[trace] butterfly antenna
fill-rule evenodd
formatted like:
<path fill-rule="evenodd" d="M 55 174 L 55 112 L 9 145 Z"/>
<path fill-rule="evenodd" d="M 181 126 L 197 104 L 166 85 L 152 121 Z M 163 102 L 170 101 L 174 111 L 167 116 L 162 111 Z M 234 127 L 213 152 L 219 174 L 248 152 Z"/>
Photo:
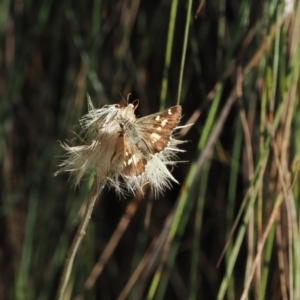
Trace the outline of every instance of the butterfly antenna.
<path fill-rule="evenodd" d="M 132 104 L 134 105 L 134 110 L 136 110 L 136 109 L 139 105 L 139 99 L 135 99 Z"/>
<path fill-rule="evenodd" d="M 126 101 L 127 101 L 127 105 L 128 105 L 130 96 L 131 96 L 131 93 L 128 93 Z"/>
<path fill-rule="evenodd" d="M 125 100 L 125 99 L 122 95 L 120 91 L 119 93 L 122 99 L 126 104 L 127 106 L 128 104 L 128 97 L 127 95 L 127 100 Z M 130 95 L 130 94 L 129 93 L 129 95 Z"/>

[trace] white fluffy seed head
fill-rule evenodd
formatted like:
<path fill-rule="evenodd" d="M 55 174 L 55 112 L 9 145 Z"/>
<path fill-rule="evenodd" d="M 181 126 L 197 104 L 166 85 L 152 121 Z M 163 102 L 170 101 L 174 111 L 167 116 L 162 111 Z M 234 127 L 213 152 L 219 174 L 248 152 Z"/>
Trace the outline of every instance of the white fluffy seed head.
<path fill-rule="evenodd" d="M 133 176 L 129 177 L 124 175 L 123 171 L 126 164 L 125 160 L 126 154 L 124 150 L 124 139 L 120 123 L 124 121 L 134 124 L 136 117 L 134 113 L 134 106 L 130 104 L 124 108 L 121 108 L 117 105 L 107 105 L 100 109 L 96 109 L 90 104 L 88 113 L 79 120 L 83 130 L 83 137 L 68 143 L 60 143 L 66 152 L 65 158 L 59 166 L 59 170 L 54 175 L 64 172 L 69 172 L 74 178 L 75 185 L 78 185 L 85 174 L 94 172 L 99 185 L 107 184 L 105 185 L 115 188 L 117 192 L 122 194 L 127 192 L 134 193 L 138 190 L 143 192 L 143 188 L 147 183 L 152 188 L 156 196 L 167 188 L 171 188 L 171 182 L 177 182 L 170 172 L 167 166 L 172 166 L 176 164 L 177 160 L 176 153 L 183 151 L 176 147 L 183 142 L 171 137 L 168 146 L 161 152 L 154 154 L 148 153 L 144 172 L 138 176 Z M 132 156 L 128 163 L 129 164 L 134 162 L 135 156 Z"/>

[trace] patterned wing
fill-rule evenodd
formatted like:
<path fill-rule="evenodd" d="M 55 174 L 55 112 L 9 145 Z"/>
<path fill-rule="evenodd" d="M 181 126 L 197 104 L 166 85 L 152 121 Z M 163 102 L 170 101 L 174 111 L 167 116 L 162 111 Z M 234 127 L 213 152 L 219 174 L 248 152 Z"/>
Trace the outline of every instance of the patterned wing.
<path fill-rule="evenodd" d="M 163 151 L 168 145 L 173 131 L 179 123 L 181 116 L 182 109 L 180 105 L 176 105 L 165 110 L 139 119 L 135 122 L 142 137 L 142 142 L 136 145 L 138 149 L 142 150 L 146 146 L 149 152 L 153 154 Z"/>
<path fill-rule="evenodd" d="M 125 134 L 124 136 L 124 165 L 123 172 L 125 176 L 125 177 L 129 177 L 138 176 L 144 173 L 146 164 L 147 164 L 147 161 L 145 157 L 142 152 L 138 149 L 136 145 L 128 143 L 126 136 Z"/>

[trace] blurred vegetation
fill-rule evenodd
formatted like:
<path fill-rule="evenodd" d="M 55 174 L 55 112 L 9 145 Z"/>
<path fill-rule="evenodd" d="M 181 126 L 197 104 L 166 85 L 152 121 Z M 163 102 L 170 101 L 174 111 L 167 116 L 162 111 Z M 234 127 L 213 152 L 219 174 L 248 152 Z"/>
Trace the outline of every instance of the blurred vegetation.
<path fill-rule="evenodd" d="M 0 160 L 1 164 L 0 233 L 0 299 L 55 299 L 65 257 L 79 222 L 92 179 L 87 178 L 75 191 L 67 175 L 52 177 L 63 154 L 58 142 L 72 137 L 79 119 L 87 110 L 86 92 L 90 94 L 96 108 L 106 104 L 123 103 L 122 96 L 132 93 L 130 100 L 140 99 L 138 115 L 143 116 L 175 104 L 178 98 L 183 108 L 182 124 L 195 123 L 182 138 L 190 141 L 183 146 L 186 152 L 179 157 L 183 162 L 171 172 L 181 182 L 155 201 L 150 192 L 143 197 L 119 199 L 112 190 L 103 192 L 96 206 L 85 237 L 76 257 L 65 299 L 300 299 L 299 178 L 299 132 L 300 124 L 299 89 L 300 49 L 299 45 L 300 13 L 298 1 L 222 1 L 131 1 L 1 0 L 0 5 Z"/>

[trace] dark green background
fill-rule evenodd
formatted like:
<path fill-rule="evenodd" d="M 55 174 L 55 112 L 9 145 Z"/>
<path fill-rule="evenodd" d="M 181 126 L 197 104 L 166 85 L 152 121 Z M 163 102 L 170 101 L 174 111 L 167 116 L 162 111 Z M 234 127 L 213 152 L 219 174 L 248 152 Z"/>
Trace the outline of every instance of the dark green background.
<path fill-rule="evenodd" d="M 175 261 L 163 270 L 170 270 L 169 275 L 164 272 L 160 284 L 167 283 L 155 294 L 154 299 L 216 299 L 227 268 L 228 259 L 233 252 L 229 249 L 219 268 L 216 265 L 244 196 L 254 185 L 252 178 L 267 150 L 271 153 L 262 177 L 256 202 L 251 204 L 253 213 L 248 230 L 238 251 L 237 261 L 230 278 L 227 299 L 240 299 L 246 276 L 246 263 L 256 252 L 258 242 L 268 221 L 273 202 L 282 191 L 277 179 L 278 173 L 270 143 L 268 139 L 273 118 L 276 114 L 281 121 L 277 128 L 279 153 L 288 153 L 284 158 L 286 177 L 297 152 L 299 119 L 298 88 L 299 44 L 297 32 L 297 7 L 293 8 L 293 14 L 285 16 L 285 23 L 278 24 L 283 16 L 284 3 L 275 1 L 203 1 L 199 15 L 195 16 L 200 3 L 193 1 L 180 99 L 183 110 L 182 124 L 186 123 L 193 114 L 201 112 L 200 116 L 193 119 L 193 126 L 183 139 L 188 140 L 182 147 L 187 152 L 178 156 L 184 162 L 175 167 L 171 174 L 181 182 L 155 201 L 149 192 L 138 204 L 138 209 L 95 285 L 89 292 L 84 291 L 84 282 L 107 244 L 132 197 L 119 199 L 113 191 L 104 190 L 96 206 L 85 237 L 76 258 L 69 289 L 72 300 L 79 294 L 85 294 L 85 299 L 116 299 L 132 274 L 151 243 L 163 230 L 166 218 L 182 195 L 186 192 L 187 202 L 168 256 L 174 255 Z M 131 1 L 3 0 L 0 4 L 0 146 L 1 181 L 0 185 L 0 299 L 55 299 L 65 257 L 77 227 L 81 208 L 88 194 L 92 178 L 86 177 L 78 189 L 74 189 L 66 174 L 53 177 L 63 153 L 58 141 L 72 138 L 80 117 L 87 112 L 86 92 L 90 94 L 96 108 L 105 104 L 124 103 L 121 97 L 131 93 L 130 102 L 137 98 L 141 101 L 136 115 L 143 116 L 176 104 L 187 17 L 188 1 L 180 1 L 171 18 L 172 1 Z M 263 274 L 256 273 L 248 295 L 250 299 L 283 299 L 284 291 L 292 297 L 291 286 L 296 290 L 299 270 L 297 251 L 287 239 L 289 208 L 283 209 L 281 220 L 282 240 L 274 239 L 274 230 L 269 241 L 269 251 L 264 252 L 260 269 Z M 230 95 L 234 96 L 234 102 L 205 159 L 205 163 L 196 175 L 192 170 L 206 147 Z M 153 270 L 148 278 L 139 277 L 128 299 L 146 299 L 153 277 Z M 278 261 L 279 249 L 286 249 L 282 253 L 284 264 L 283 268 Z M 170 19 L 174 25 L 174 39 L 170 41 Z M 151 206 L 150 224 L 145 225 L 145 216 Z M 170 64 L 166 64 L 166 49 L 170 46 Z M 166 97 L 161 93 L 163 82 L 167 83 Z M 295 276 L 290 283 L 288 272 L 292 267 Z M 285 124 L 291 129 L 291 135 L 286 137 Z M 288 286 L 282 285 L 281 268 Z M 296 253 L 293 257 L 289 256 L 287 248 Z M 237 233 L 245 223 L 239 221 Z M 297 182 L 294 192 L 296 200 L 298 194 Z M 154 271 L 158 268 L 159 259 L 153 266 Z M 295 200 L 295 216 L 299 215 Z M 282 141 L 287 141 L 287 149 Z M 249 142 L 251 150 L 249 161 Z"/>

